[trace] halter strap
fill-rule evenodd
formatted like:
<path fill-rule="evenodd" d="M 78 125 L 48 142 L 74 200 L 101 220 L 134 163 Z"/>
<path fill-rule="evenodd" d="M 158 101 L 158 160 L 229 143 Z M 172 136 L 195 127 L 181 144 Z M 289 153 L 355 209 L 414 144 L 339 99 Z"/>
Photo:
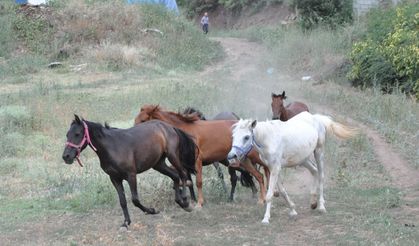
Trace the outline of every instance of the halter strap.
<path fill-rule="evenodd" d="M 76 159 L 81 167 L 83 167 L 81 160 L 79 158 L 81 153 L 81 149 L 86 142 L 87 140 L 87 144 L 96 152 L 97 151 L 96 147 L 92 144 L 89 133 L 87 123 L 86 125 L 85 121 L 82 121 L 84 129 L 84 135 L 82 141 L 77 145 L 68 141 L 65 144 L 65 146 L 69 146 L 77 149 L 77 152 Z"/>
<path fill-rule="evenodd" d="M 241 146 L 233 145 L 232 147 L 238 150 L 240 154 L 244 157 L 246 157 L 250 152 L 253 148 L 254 144 L 255 146 L 256 144 L 257 148 L 261 148 L 262 146 L 256 142 L 253 131 L 251 133 L 252 139 L 251 143 L 248 147 L 244 148 L 240 147 Z"/>

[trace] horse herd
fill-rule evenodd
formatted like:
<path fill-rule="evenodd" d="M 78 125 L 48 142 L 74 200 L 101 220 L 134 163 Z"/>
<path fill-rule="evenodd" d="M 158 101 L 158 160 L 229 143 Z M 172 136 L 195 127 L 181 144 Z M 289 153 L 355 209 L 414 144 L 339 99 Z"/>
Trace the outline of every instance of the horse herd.
<path fill-rule="evenodd" d="M 284 107 L 285 92 L 277 95 L 272 93 L 272 104 L 273 120 L 264 122 L 240 119 L 234 113 L 224 112 L 207 121 L 202 113 L 192 108 L 188 108 L 182 113 L 166 111 L 157 105 L 144 105 L 135 119 L 135 126 L 128 129 L 118 129 L 85 120 L 76 115 L 67 133 L 67 140 L 63 154 L 64 163 L 72 164 L 76 158 L 81 167 L 80 154 L 88 145 L 94 150 L 99 158 L 101 167 L 108 175 L 118 194 L 124 217 L 123 227 L 128 227 L 131 222 L 127 207 L 127 203 L 122 183 L 125 179 L 129 185 L 133 204 L 147 214 L 159 213 L 155 209 L 144 206 L 138 198 L 136 175 L 151 168 L 173 179 L 176 203 L 186 211 L 193 211 L 186 190 L 189 189 L 191 199 L 197 202 L 195 207 L 202 207 L 204 200 L 202 189 L 202 166 L 214 164 L 222 177 L 218 162 L 228 167 L 231 184 L 230 200 L 234 200 L 234 193 L 238 177 L 235 171 L 241 171 L 241 183 L 252 188 L 253 194 L 257 192 L 252 176 L 256 179 L 260 188 L 258 203 L 267 203 L 265 215 L 261 223 L 269 223 L 272 197 L 280 193 L 285 199 L 290 209 L 289 216 L 296 216 L 295 206 L 289 197 L 282 183 L 280 172 L 282 167 L 305 166 L 313 176 L 313 184 L 311 188 L 311 208 L 326 212 L 323 191 L 324 169 L 323 155 L 326 133 L 331 133 L 342 139 L 353 137 L 357 130 L 336 122 L 327 116 L 311 114 L 305 104 L 296 101 Z M 195 196 L 191 174 L 195 174 L 198 193 L 198 200 Z M 266 183 L 262 174 L 258 171 L 258 167 L 262 167 L 266 177 Z M 170 161 L 171 167 L 166 164 L 166 159 Z"/>

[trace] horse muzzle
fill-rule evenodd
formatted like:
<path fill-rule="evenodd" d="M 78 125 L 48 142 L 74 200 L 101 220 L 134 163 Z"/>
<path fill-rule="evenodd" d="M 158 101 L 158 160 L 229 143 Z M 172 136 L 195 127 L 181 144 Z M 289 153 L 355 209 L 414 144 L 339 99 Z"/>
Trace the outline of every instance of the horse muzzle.
<path fill-rule="evenodd" d="M 229 162 L 229 166 L 234 167 L 239 167 L 240 165 L 240 160 L 244 158 L 240 158 L 235 152 L 236 151 L 230 151 L 227 157 L 227 158 Z"/>
<path fill-rule="evenodd" d="M 65 163 L 68 164 L 72 164 L 74 162 L 74 158 L 72 158 L 67 154 L 68 155 L 63 155 L 63 157 L 62 157 Z"/>

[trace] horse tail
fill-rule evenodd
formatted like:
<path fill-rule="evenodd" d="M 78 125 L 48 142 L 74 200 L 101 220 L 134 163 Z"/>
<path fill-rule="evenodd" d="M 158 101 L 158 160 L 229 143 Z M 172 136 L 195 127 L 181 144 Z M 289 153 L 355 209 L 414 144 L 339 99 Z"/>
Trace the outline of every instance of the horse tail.
<path fill-rule="evenodd" d="M 196 149 L 196 146 L 194 141 L 191 136 L 190 136 L 183 131 L 175 127 L 173 128 L 177 134 L 179 138 L 179 158 L 183 167 L 189 172 L 187 173 L 191 173 L 195 174 L 196 172 L 195 165 L 196 157 L 195 153 Z"/>
<path fill-rule="evenodd" d="M 255 185 L 253 181 L 253 177 L 251 176 L 249 172 L 242 170 L 240 170 L 241 174 L 240 177 L 240 181 L 242 185 L 242 186 L 247 187 L 254 187 Z"/>
<path fill-rule="evenodd" d="M 328 116 L 316 114 L 317 115 L 313 115 L 315 119 L 319 121 L 326 129 L 328 133 L 332 133 L 339 138 L 343 139 L 347 139 L 353 137 L 358 134 L 358 129 L 356 128 L 345 125 L 332 120 L 332 118 Z"/>

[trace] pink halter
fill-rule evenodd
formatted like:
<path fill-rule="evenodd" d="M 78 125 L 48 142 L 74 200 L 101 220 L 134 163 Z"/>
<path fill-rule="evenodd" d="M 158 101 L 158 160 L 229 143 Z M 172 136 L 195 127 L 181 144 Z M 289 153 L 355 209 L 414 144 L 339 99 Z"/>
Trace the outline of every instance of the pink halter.
<path fill-rule="evenodd" d="M 82 121 L 84 129 L 84 135 L 82 141 L 77 145 L 73 143 L 67 141 L 65 145 L 68 146 L 72 147 L 77 149 L 77 154 L 76 159 L 81 167 L 83 167 L 83 166 L 79 158 L 81 151 L 81 149 L 86 142 L 87 140 L 88 145 L 96 152 L 97 150 L 93 145 L 91 141 L 89 133 L 87 124 L 83 121 Z"/>

